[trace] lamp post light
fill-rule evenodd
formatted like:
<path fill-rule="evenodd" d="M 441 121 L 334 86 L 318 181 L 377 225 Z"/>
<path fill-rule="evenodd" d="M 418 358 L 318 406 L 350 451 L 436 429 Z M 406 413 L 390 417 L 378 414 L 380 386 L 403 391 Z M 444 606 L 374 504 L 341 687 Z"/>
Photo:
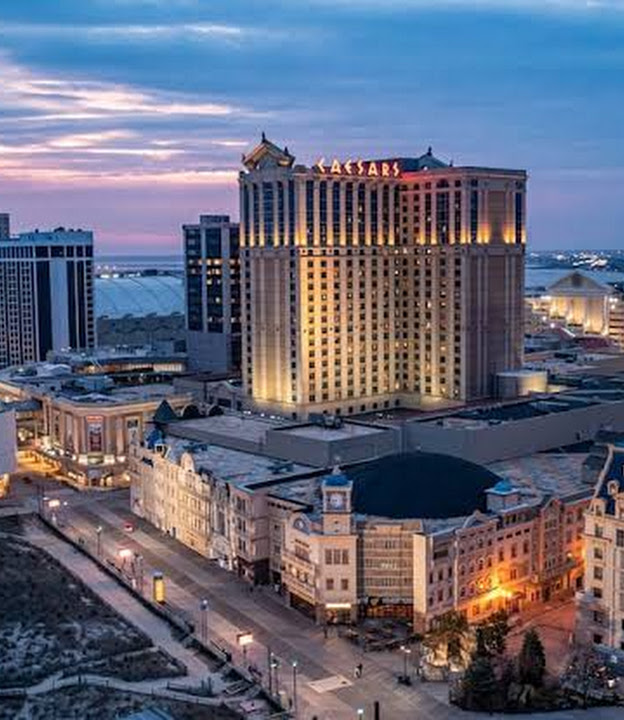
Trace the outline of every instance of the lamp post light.
<path fill-rule="evenodd" d="M 297 680 L 298 662 L 296 659 L 292 661 L 292 671 L 293 693 L 293 707 L 294 715 L 296 718 L 297 712 Z"/>
<path fill-rule="evenodd" d="M 402 679 L 404 683 L 408 684 L 410 680 L 408 673 L 408 657 L 411 653 L 411 649 L 403 645 L 399 647 L 403 655 L 403 672 Z"/>
<path fill-rule="evenodd" d="M 358 720 L 361 720 L 363 717 L 364 719 L 364 710 L 365 709 L 359 708 L 357 710 L 357 716 Z"/>
<path fill-rule="evenodd" d="M 100 560 L 101 556 L 101 537 L 103 529 L 102 525 L 98 525 L 95 530 L 96 534 L 96 555 Z"/>
<path fill-rule="evenodd" d="M 244 666 L 247 666 L 247 647 L 253 643 L 253 634 L 247 631 L 237 634 L 237 643 L 242 650 L 243 656 Z"/>
<path fill-rule="evenodd" d="M 207 643 L 207 637 L 208 633 L 207 620 L 208 602 L 205 598 L 200 600 L 200 634 L 202 642 Z"/>
<path fill-rule="evenodd" d="M 274 673 L 274 687 L 275 695 L 279 695 L 279 661 L 277 657 L 273 654 L 271 662 L 271 668 Z"/>

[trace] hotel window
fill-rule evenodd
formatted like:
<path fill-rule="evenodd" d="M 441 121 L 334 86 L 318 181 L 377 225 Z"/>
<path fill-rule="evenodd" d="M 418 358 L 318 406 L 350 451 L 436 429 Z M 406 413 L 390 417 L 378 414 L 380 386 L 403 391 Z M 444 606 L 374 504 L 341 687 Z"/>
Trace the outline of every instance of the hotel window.
<path fill-rule="evenodd" d="M 378 188 L 374 185 L 371 191 L 370 211 L 371 229 L 371 244 L 377 244 L 378 230 Z"/>
<path fill-rule="evenodd" d="M 249 211 L 249 189 L 247 185 L 244 185 L 243 190 L 243 212 L 244 234 L 245 244 L 248 245 L 249 243 L 250 231 L 249 222 L 250 224 Z"/>
<path fill-rule="evenodd" d="M 258 244 L 260 235 L 260 222 L 259 199 L 259 191 L 258 187 L 255 183 L 253 186 L 253 217 L 254 239 L 255 243 Z"/>
<path fill-rule="evenodd" d="M 432 219 L 432 198 L 431 193 L 426 193 L 425 198 L 425 239 L 427 243 L 431 243 Z"/>
<path fill-rule="evenodd" d="M 448 244 L 449 234 L 449 192 L 437 193 L 436 204 L 436 235 L 438 244 Z"/>
<path fill-rule="evenodd" d="M 619 547 L 624 547 L 624 530 L 618 530 L 620 529 L 616 530 L 616 545 Z"/>
<path fill-rule="evenodd" d="M 478 191 L 474 190 L 470 192 L 470 239 L 472 243 L 476 243 L 478 235 L 479 204 L 478 195 Z"/>
<path fill-rule="evenodd" d="M 327 243 L 327 181 L 322 181 L 319 185 L 320 225 L 320 244 L 326 247 Z"/>
<path fill-rule="evenodd" d="M 294 181 L 290 180 L 288 182 L 288 194 L 289 216 L 289 240 L 290 244 L 294 244 L 295 232 L 296 204 L 295 201 L 295 190 Z"/>
<path fill-rule="evenodd" d="M 278 180 L 277 187 L 278 217 L 278 241 L 280 245 L 283 245 L 285 240 L 285 225 L 284 202 L 284 183 Z"/>
<path fill-rule="evenodd" d="M 365 244 L 365 226 L 366 192 L 366 187 L 364 183 L 358 184 L 357 197 L 357 216 L 358 238 L 358 244 L 363 245 Z"/>
<path fill-rule="evenodd" d="M 515 240 L 516 244 L 522 243 L 522 233 L 524 220 L 523 215 L 523 194 L 518 191 L 515 195 Z"/>
<path fill-rule="evenodd" d="M 334 182 L 332 186 L 332 200 L 333 222 L 333 244 L 337 246 L 340 242 L 341 222 L 340 193 L 340 182 Z"/>
<path fill-rule="evenodd" d="M 461 239 L 461 192 L 457 191 L 454 194 L 454 240 L 456 243 L 460 243 Z"/>
<path fill-rule="evenodd" d="M 312 244 L 314 237 L 314 181 L 306 181 L 306 238 L 308 244 Z"/>
<path fill-rule="evenodd" d="M 345 206 L 346 216 L 346 241 L 347 245 L 352 245 L 353 241 L 353 227 L 354 223 L 353 206 L 353 183 L 350 182 L 346 184 Z"/>
<path fill-rule="evenodd" d="M 341 590 L 343 591 L 347 591 L 349 588 L 349 582 L 347 578 L 343 578 L 342 580 L 341 578 Z"/>
<path fill-rule="evenodd" d="M 334 590 L 334 579 L 332 578 L 326 578 L 326 590 L 330 591 L 333 590 Z"/>

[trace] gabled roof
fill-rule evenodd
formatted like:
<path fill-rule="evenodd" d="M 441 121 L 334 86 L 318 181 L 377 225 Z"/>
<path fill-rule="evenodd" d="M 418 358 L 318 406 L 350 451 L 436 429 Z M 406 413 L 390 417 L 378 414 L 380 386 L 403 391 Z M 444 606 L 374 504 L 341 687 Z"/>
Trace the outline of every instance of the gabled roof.
<path fill-rule="evenodd" d="M 581 272 L 577 271 L 573 271 L 558 280 L 547 288 L 547 294 L 557 296 L 583 296 L 596 297 L 610 295 L 613 291 L 609 286 L 602 284 Z"/>
<path fill-rule="evenodd" d="M 153 422 L 158 425 L 162 425 L 177 421 L 179 418 L 171 406 L 165 398 L 157 409 L 153 417 Z"/>
<path fill-rule="evenodd" d="M 425 154 L 415 158 L 402 158 L 399 160 L 401 168 L 403 172 L 415 172 L 425 170 L 430 170 L 448 168 L 449 165 L 433 155 L 432 149 L 430 146 Z"/>
<path fill-rule="evenodd" d="M 261 138 L 261 142 L 251 151 L 242 157 L 242 163 L 247 169 L 252 170 L 262 167 L 273 166 L 286 167 L 290 167 L 294 164 L 295 157 L 289 153 L 286 146 L 283 150 L 267 139 L 263 131 Z"/>

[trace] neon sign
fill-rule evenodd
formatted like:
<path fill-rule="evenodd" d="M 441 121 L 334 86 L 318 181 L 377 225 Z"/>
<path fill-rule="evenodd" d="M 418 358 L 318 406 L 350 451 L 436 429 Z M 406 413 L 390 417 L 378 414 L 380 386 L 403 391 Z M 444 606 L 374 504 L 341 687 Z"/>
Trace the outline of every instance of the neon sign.
<path fill-rule="evenodd" d="M 342 175 L 364 177 L 397 178 L 401 176 L 401 169 L 398 161 L 364 161 L 360 160 L 354 161 L 350 159 L 341 163 L 338 159 L 333 159 L 330 166 L 325 166 L 325 158 L 320 158 L 314 167 L 321 174 Z"/>

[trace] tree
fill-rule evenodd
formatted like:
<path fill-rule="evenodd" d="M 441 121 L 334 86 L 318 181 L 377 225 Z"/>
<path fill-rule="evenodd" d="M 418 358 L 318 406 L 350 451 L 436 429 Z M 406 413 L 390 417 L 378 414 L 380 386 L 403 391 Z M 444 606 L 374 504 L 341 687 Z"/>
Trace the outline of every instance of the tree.
<path fill-rule="evenodd" d="M 461 704 L 465 709 L 491 712 L 495 706 L 495 700 L 498 689 L 498 684 L 491 661 L 488 657 L 475 655 L 467 668 L 462 681 L 462 700 Z"/>
<path fill-rule="evenodd" d="M 462 652 L 465 638 L 469 630 L 468 622 L 464 614 L 454 611 L 450 611 L 437 618 L 433 629 L 424 637 L 424 644 L 435 651 L 441 646 L 445 648 L 448 658 L 460 660 L 462 656 Z"/>
<path fill-rule="evenodd" d="M 546 666 L 546 662 L 544 650 L 542 643 L 538 634 L 534 629 L 530 629 L 524 635 L 523 644 L 518 659 L 518 672 L 520 683 L 527 684 L 537 687 L 542 687 Z"/>
<path fill-rule="evenodd" d="M 477 628 L 477 653 L 492 656 L 502 656 L 506 649 L 506 644 L 507 636 L 510 630 L 506 611 L 500 610 L 491 615 L 488 619 Z"/>

